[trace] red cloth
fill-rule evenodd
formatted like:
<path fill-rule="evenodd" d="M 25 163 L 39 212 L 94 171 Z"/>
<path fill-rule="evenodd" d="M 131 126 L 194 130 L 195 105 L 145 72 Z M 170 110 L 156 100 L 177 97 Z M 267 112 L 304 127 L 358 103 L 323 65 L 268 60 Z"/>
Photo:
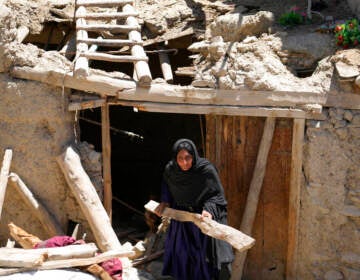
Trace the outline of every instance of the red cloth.
<path fill-rule="evenodd" d="M 122 264 L 120 260 L 121 259 L 115 258 L 108 260 L 100 264 L 104 270 L 108 272 L 111 277 L 115 280 L 122 280 Z"/>
<path fill-rule="evenodd" d="M 76 239 L 72 238 L 74 237 L 66 236 L 55 236 L 51 238 L 44 241 L 40 242 L 33 247 L 36 248 L 46 248 L 57 247 L 61 247 L 65 246 L 70 245 L 76 242 Z"/>

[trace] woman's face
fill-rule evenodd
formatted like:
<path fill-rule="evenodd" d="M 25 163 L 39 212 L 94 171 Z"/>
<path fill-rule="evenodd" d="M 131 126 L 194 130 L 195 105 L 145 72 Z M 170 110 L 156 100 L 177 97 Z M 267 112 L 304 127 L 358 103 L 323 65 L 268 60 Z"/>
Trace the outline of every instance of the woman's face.
<path fill-rule="evenodd" d="M 192 166 L 193 157 L 192 156 L 187 150 L 183 149 L 182 149 L 178 152 L 177 157 L 177 163 L 181 169 L 181 170 L 186 171 L 188 171 Z"/>

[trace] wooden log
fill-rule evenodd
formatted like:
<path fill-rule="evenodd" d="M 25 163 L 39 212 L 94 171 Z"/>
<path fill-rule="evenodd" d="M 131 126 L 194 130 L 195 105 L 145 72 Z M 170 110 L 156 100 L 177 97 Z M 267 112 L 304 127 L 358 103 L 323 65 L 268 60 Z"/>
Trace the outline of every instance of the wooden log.
<path fill-rule="evenodd" d="M 8 248 L 2 247 L 0 250 L 0 267 L 35 267 L 40 265 L 47 259 L 47 255 L 45 252 L 25 249 L 15 248 Z"/>
<path fill-rule="evenodd" d="M 103 7 L 108 7 L 121 6 L 127 4 L 131 4 L 135 1 L 133 0 L 91 0 L 78 0 L 75 2 L 77 6 L 92 7 L 92 6 Z"/>
<path fill-rule="evenodd" d="M 136 26 L 123 25 L 119 25 L 113 24 L 114 25 L 108 24 L 81 24 L 76 26 L 76 29 L 79 30 L 91 31 L 98 32 L 107 31 L 117 33 L 127 33 L 130 31 L 135 30 L 140 31 L 141 29 L 140 25 Z"/>
<path fill-rule="evenodd" d="M 46 208 L 34 195 L 21 179 L 16 173 L 10 173 L 9 177 L 14 184 L 13 185 L 18 193 L 26 204 L 30 209 L 34 215 L 40 222 L 50 237 L 57 235 L 63 235 L 64 233 L 59 223 L 50 213 Z"/>
<path fill-rule="evenodd" d="M 26 66 L 21 67 L 14 67 L 11 72 L 13 77 L 38 81 L 54 86 L 65 87 L 91 92 L 97 93 L 103 96 L 113 96 L 121 100 L 138 101 L 184 104 L 191 103 L 192 104 L 242 106 L 262 106 L 285 107 L 295 107 L 302 104 L 317 104 L 324 105 L 326 101 L 327 97 L 314 92 L 265 91 L 257 91 L 244 89 L 232 90 L 201 88 L 197 88 L 190 86 L 182 86 L 165 84 L 152 84 L 149 88 L 137 87 L 136 82 L 131 80 L 113 78 L 103 75 L 97 74 L 93 74 L 83 79 L 78 79 L 73 77 L 72 73 L 68 73 L 61 68 L 52 70 L 33 68 Z M 341 99 L 339 99 L 339 106 L 341 105 Z M 357 103 L 352 106 L 359 106 Z M 351 100 L 357 100 L 355 97 Z"/>
<path fill-rule="evenodd" d="M 167 53 L 163 52 L 159 52 L 159 59 L 162 72 L 164 79 L 166 82 L 172 84 L 173 82 L 173 77 L 172 70 L 169 57 Z"/>
<path fill-rule="evenodd" d="M 110 250 L 112 251 L 105 252 L 96 256 L 88 258 L 78 258 L 59 260 L 48 261 L 44 262 L 40 265 L 37 265 L 32 267 L 28 267 L 0 269 L 0 276 L 2 276 L 22 272 L 32 270 L 45 270 L 61 268 L 66 268 L 91 265 L 95 263 L 100 263 L 113 258 L 122 257 L 126 257 L 131 256 L 134 254 L 132 251 L 116 250 Z M 33 251 L 32 249 L 28 251 Z"/>
<path fill-rule="evenodd" d="M 78 154 L 74 151 L 72 147 L 68 147 L 63 154 L 57 157 L 57 161 L 65 176 L 66 180 L 82 210 L 93 232 L 95 238 L 99 247 L 102 251 L 115 250 L 120 249 L 121 245 L 111 225 L 110 220 L 90 179 L 83 168 Z"/>
<path fill-rule="evenodd" d="M 0 221 L 1 219 L 1 215 L 4 202 L 7 185 L 10 166 L 12 159 L 12 150 L 10 149 L 6 149 L 4 155 L 2 166 L 0 173 Z"/>
<path fill-rule="evenodd" d="M 9 231 L 11 236 L 16 242 L 20 244 L 22 248 L 26 249 L 30 249 L 34 248 L 34 246 L 42 241 L 42 240 L 38 238 L 38 237 L 27 232 L 21 228 L 12 223 L 10 223 L 9 225 L 8 223 Z"/>
<path fill-rule="evenodd" d="M 144 61 L 148 61 L 148 57 L 138 57 L 127 55 L 113 55 L 102 53 L 93 53 L 87 52 L 80 55 L 86 57 L 87 59 L 96 60 L 106 61 L 115 62 L 131 62 Z"/>
<path fill-rule="evenodd" d="M 293 127 L 292 146 L 291 164 L 289 200 L 288 237 L 287 259 L 286 264 L 286 279 L 296 279 L 296 276 L 298 244 L 299 217 L 300 213 L 300 193 L 301 185 L 302 167 L 303 149 L 305 125 L 305 120 L 301 119 L 294 119 Z"/>
<path fill-rule="evenodd" d="M 236 250 L 241 252 L 250 248 L 254 245 L 255 241 L 253 238 L 227 225 L 221 224 L 211 219 L 207 218 L 202 218 L 200 214 L 188 212 L 187 211 L 177 210 L 168 207 L 163 210 L 162 216 L 171 218 L 179 221 L 186 222 L 193 222 L 197 226 L 198 226 L 203 233 L 217 239 L 223 240 L 227 242 L 233 246 Z M 155 210 L 159 204 L 151 199 L 144 207 L 151 212 L 155 213 Z"/>
<path fill-rule="evenodd" d="M 138 80 L 139 85 L 149 87 L 152 80 L 152 76 L 147 62 L 143 61 L 138 61 L 134 63 L 134 67 Z M 133 45 L 131 48 L 131 55 L 138 57 L 145 57 L 147 56 L 142 46 L 138 45 Z M 140 42 L 142 43 L 141 33 L 136 30 L 132 30 L 134 31 L 130 31 L 128 35 L 130 40 Z M 131 16 L 126 19 L 126 24 L 130 26 L 138 26 L 138 22 L 136 18 Z M 128 13 L 134 13 L 135 9 L 130 5 L 128 4 L 122 7 L 123 12 Z"/>
<path fill-rule="evenodd" d="M 88 39 L 88 35 L 87 31 L 83 30 L 78 30 L 76 33 L 76 55 L 77 59 L 76 59 L 74 67 L 74 71 L 73 73 L 75 77 L 82 78 L 87 77 L 89 74 L 89 63 L 87 58 L 83 56 L 80 55 L 88 51 L 88 44 L 80 41 Z M 80 15 L 85 15 L 86 11 L 85 7 L 81 6 L 77 9 L 76 13 Z M 86 24 L 86 22 L 84 18 L 78 18 L 76 21 L 76 25 L 82 25 Z"/>
<path fill-rule="evenodd" d="M 89 19 L 96 20 L 115 19 L 124 19 L 130 17 L 136 17 L 139 15 L 138 12 L 132 11 L 134 12 L 112 12 L 92 13 L 88 13 L 84 14 L 80 13 L 76 13 L 76 16 L 74 16 L 78 19 Z"/>
<path fill-rule="evenodd" d="M 76 258 L 85 258 L 94 257 L 98 251 L 98 250 L 97 246 L 93 243 L 89 243 L 85 244 L 79 244 L 64 246 L 62 247 L 44 248 L 33 249 L 33 250 L 47 254 L 47 261 L 54 260 L 60 260 Z"/>
<path fill-rule="evenodd" d="M 101 120 L 102 120 L 101 124 L 102 146 L 103 171 L 104 193 L 104 206 L 107 213 L 111 222 L 112 216 L 112 190 L 111 167 L 111 146 L 110 129 L 109 106 L 106 102 L 101 108 Z"/>
<path fill-rule="evenodd" d="M 88 45 L 93 44 L 95 44 L 101 46 L 114 47 L 127 46 L 142 45 L 142 42 L 132 40 L 122 39 L 100 39 L 102 40 L 92 38 L 88 39 L 89 38 L 79 38 L 77 41 L 81 43 L 84 43 Z M 139 55 L 136 57 L 144 57 Z"/>
<path fill-rule="evenodd" d="M 247 234 L 251 234 L 255 218 L 258 205 L 259 198 L 265 174 L 268 156 L 272 141 L 275 128 L 276 118 L 268 117 L 265 122 L 264 130 L 260 144 L 255 167 L 247 198 L 245 209 L 241 223 L 240 230 Z M 241 279 L 243 271 L 243 267 L 246 259 L 247 251 L 243 252 L 238 251 L 235 255 L 235 259 L 232 265 L 232 271 L 231 280 L 236 280 Z"/>

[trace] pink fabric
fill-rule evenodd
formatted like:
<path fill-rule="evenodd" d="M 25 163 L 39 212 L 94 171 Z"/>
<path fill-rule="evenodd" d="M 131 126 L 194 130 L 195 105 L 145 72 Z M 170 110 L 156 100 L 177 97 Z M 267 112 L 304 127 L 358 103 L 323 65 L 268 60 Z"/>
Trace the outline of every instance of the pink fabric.
<path fill-rule="evenodd" d="M 61 247 L 65 246 L 70 245 L 76 242 L 76 239 L 72 238 L 74 237 L 66 236 L 55 236 L 51 238 L 44 241 L 40 242 L 33 247 L 36 248 L 46 248 L 57 247 Z"/>
<path fill-rule="evenodd" d="M 111 277 L 115 280 L 122 280 L 122 264 L 120 260 L 121 259 L 115 258 L 108 260 L 100 264 L 104 270 L 108 272 Z"/>

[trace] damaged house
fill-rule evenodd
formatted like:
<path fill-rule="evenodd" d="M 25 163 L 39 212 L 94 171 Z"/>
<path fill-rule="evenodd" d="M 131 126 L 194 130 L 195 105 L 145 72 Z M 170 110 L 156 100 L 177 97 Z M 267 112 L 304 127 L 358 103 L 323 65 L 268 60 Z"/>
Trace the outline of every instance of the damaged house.
<path fill-rule="evenodd" d="M 43 241 L 55 236 L 75 234 L 94 244 L 104 253 L 122 249 L 123 279 L 161 279 L 162 239 L 156 228 L 159 221 L 153 221 L 143 207 L 150 200 L 158 201 L 163 169 L 170 157 L 172 144 L 179 138 L 190 138 L 195 142 L 201 155 L 211 160 L 218 168 L 228 203 L 228 225 L 254 238 L 256 243 L 248 250 L 236 251 L 231 279 L 360 279 L 360 48 L 355 45 L 344 49 L 336 45 L 333 30 L 337 23 L 360 18 L 360 2 L 353 0 L 296 1 L 240 0 L 235 1 L 191 0 L 80 0 L 42 1 L 0 0 L 0 142 L 2 162 L 0 177 L 0 243 L 3 248 L 15 237 L 10 234 L 13 224 Z M 279 18 L 295 6 L 310 21 L 293 27 L 279 25 Z M 22 271 L 2 265 L 0 275 L 10 275 Z M 89 263 L 63 267 L 83 266 Z"/>

